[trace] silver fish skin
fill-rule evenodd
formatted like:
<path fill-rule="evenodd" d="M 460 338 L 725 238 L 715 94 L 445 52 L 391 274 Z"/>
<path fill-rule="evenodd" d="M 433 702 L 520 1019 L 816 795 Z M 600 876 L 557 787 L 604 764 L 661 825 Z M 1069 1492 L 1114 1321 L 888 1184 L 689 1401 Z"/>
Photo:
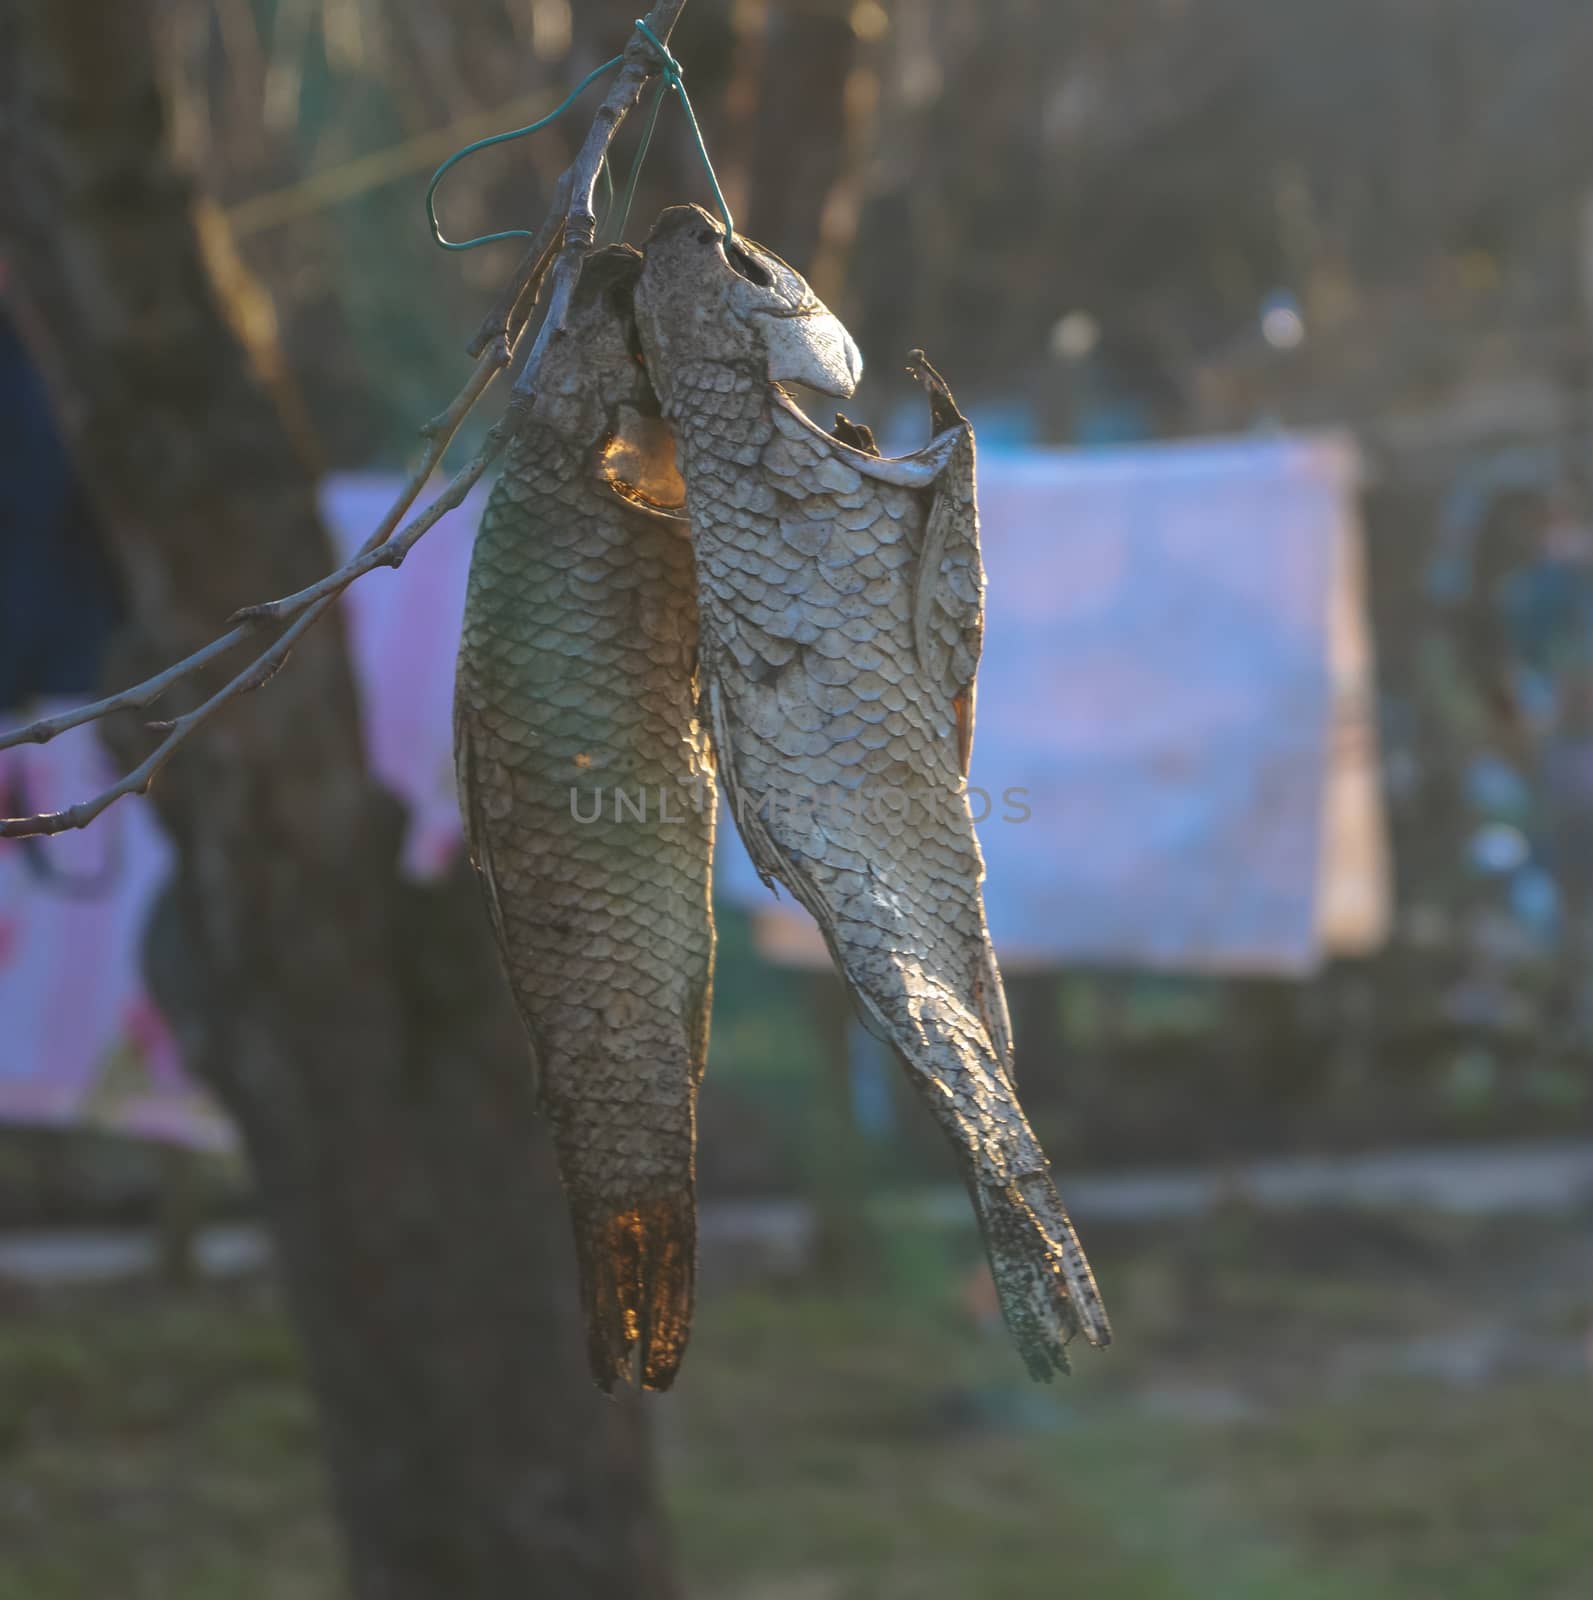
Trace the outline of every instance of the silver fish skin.
<path fill-rule="evenodd" d="M 779 881 L 816 919 L 865 1021 L 896 1048 L 956 1154 L 984 1236 L 1006 1322 L 1033 1377 L 1068 1370 L 1067 1342 L 1080 1327 L 1095 1346 L 1110 1342 L 1110 1327 L 1089 1265 L 1013 1087 L 1011 1029 L 980 893 L 985 869 L 966 795 L 976 671 L 982 643 L 984 576 L 978 541 L 973 433 L 937 374 L 915 353 L 937 432 L 926 448 L 901 459 L 880 459 L 867 432 L 841 418 L 834 437 L 810 420 L 779 385 L 798 381 L 844 397 L 861 369 L 853 341 L 797 274 L 771 253 L 739 236 L 727 249 L 719 224 L 695 206 L 664 212 L 649 241 L 635 307 L 643 352 L 677 441 L 697 562 L 703 686 L 719 772 L 743 838 L 766 882 Z"/>
<path fill-rule="evenodd" d="M 710 887 L 715 788 L 710 746 L 697 712 L 697 617 L 692 557 L 672 443 L 635 348 L 631 301 L 641 257 L 618 247 L 589 257 L 571 308 L 569 330 L 547 349 L 536 394 L 510 443 L 475 542 L 456 673 L 455 758 L 464 824 L 514 998 L 531 1038 L 541 1103 L 550 1122 L 575 1234 L 594 1378 L 605 1391 L 626 1380 L 666 1389 L 676 1375 L 690 1331 L 696 1256 L 695 1107 L 707 1050 L 714 942 Z"/>

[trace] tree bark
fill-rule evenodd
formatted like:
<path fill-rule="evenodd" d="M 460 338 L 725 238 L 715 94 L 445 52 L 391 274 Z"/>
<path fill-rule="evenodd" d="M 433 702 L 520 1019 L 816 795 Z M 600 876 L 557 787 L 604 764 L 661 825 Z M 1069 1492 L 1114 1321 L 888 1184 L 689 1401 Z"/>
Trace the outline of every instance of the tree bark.
<path fill-rule="evenodd" d="M 497 969 L 475 890 L 463 871 L 441 888 L 407 886 L 396 872 L 401 817 L 364 767 L 354 687 L 340 628 L 321 625 L 268 688 L 227 711 L 166 769 L 152 798 L 180 856 L 177 880 L 157 919 L 150 974 L 195 1063 L 237 1120 L 261 1190 L 289 1303 L 305 1342 L 357 1595 L 373 1600 L 497 1600 L 526 1595 L 625 1600 L 674 1595 L 639 1410 L 603 1401 L 587 1379 L 564 1210 L 533 1103 L 526 1046 Z M 166 153 L 149 0 L 23 0 L 0 19 L 6 246 L 11 285 L 124 573 L 133 624 L 116 672 L 139 676 L 215 635 L 235 607 L 300 588 L 332 566 L 308 471 L 228 319 L 201 257 L 190 186 Z M 149 736 L 125 723 L 111 731 L 125 752 Z"/>

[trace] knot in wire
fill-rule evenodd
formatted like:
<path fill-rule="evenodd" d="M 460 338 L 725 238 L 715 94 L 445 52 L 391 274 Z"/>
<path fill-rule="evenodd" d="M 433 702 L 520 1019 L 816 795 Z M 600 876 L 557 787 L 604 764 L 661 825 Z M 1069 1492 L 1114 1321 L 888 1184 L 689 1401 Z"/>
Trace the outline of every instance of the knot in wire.
<path fill-rule="evenodd" d="M 665 87 L 684 94 L 683 77 L 683 67 L 644 19 L 635 19 L 634 27 L 654 53 Z"/>
<path fill-rule="evenodd" d="M 635 19 L 634 27 L 655 56 L 661 81 L 634 163 L 620 217 L 619 232 L 622 233 L 630 210 L 642 162 L 645 157 L 663 98 L 672 91 L 678 96 L 686 115 L 706 175 L 724 224 L 726 247 L 731 244 L 735 236 L 733 219 L 720 187 L 688 93 L 683 83 L 683 67 L 644 19 Z"/>
<path fill-rule="evenodd" d="M 644 19 L 636 19 L 633 25 L 651 53 L 660 82 L 636 153 L 612 238 L 622 236 L 664 97 L 673 91 L 683 106 L 697 150 L 724 224 L 727 247 L 735 237 L 733 220 L 719 185 L 683 77 L 682 65 Z M 460 161 L 484 148 L 532 135 L 563 116 L 586 88 L 598 78 L 623 64 L 625 57 L 618 54 L 589 72 L 551 113 L 527 126 L 474 141 L 448 157 L 434 173 L 426 193 L 426 209 L 433 239 L 443 250 L 462 251 L 505 240 L 534 238 L 530 229 L 512 229 L 460 241 L 449 240 L 443 233 L 436 213 L 435 196 L 443 177 Z M 607 212 L 613 214 L 613 186 L 606 151 L 601 170 L 610 198 Z"/>

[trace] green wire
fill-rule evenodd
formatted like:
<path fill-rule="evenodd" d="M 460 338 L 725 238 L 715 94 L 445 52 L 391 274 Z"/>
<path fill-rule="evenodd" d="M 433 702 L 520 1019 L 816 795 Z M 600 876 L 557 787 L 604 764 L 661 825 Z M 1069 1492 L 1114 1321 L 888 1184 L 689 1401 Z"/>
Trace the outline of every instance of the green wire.
<path fill-rule="evenodd" d="M 637 19 L 634 25 L 658 55 L 666 89 L 672 89 L 679 97 L 685 110 L 701 161 L 725 226 L 726 244 L 732 243 L 735 231 L 732 217 L 721 190 L 688 94 L 683 83 L 680 64 L 644 20 Z"/>
<path fill-rule="evenodd" d="M 642 168 L 664 100 L 669 90 L 668 82 L 662 82 L 653 100 L 648 119 L 632 165 L 620 209 L 618 223 L 609 237 L 616 243 L 623 237 L 637 189 Z"/>
<path fill-rule="evenodd" d="M 603 181 L 605 198 L 604 197 L 603 216 L 599 231 L 606 231 L 609 218 L 613 209 L 615 193 L 611 165 L 607 151 L 606 150 L 600 166 L 600 175 Z"/>
<path fill-rule="evenodd" d="M 554 111 L 530 125 L 475 141 L 450 156 L 435 172 L 426 192 L 426 209 L 434 241 L 445 250 L 462 251 L 510 239 L 535 237 L 531 230 L 513 229 L 461 241 L 448 240 L 441 231 L 435 208 L 435 194 L 442 179 L 451 168 L 470 155 L 486 148 L 525 137 L 542 129 L 562 116 L 587 87 L 599 77 L 622 63 L 624 56 L 618 55 L 587 74 Z"/>
<path fill-rule="evenodd" d="M 634 25 L 657 56 L 662 83 L 654 101 L 631 169 L 613 238 L 621 237 L 627 223 L 641 172 L 665 96 L 672 90 L 681 100 L 704 169 L 724 223 L 727 246 L 735 237 L 733 220 L 716 177 L 695 113 L 682 79 L 682 67 L 645 21 L 638 18 Z M 589 72 L 552 113 L 527 126 L 474 141 L 449 157 L 435 172 L 426 191 L 426 209 L 433 238 L 440 247 L 456 252 L 511 239 L 529 239 L 535 236 L 530 230 L 512 229 L 461 241 L 448 240 L 442 232 L 436 213 L 435 195 L 442 178 L 463 159 L 491 146 L 526 137 L 554 123 L 597 78 L 623 63 L 624 55 L 618 55 Z M 607 197 L 604 216 L 604 232 L 614 208 L 613 176 L 606 153 L 600 170 Z"/>

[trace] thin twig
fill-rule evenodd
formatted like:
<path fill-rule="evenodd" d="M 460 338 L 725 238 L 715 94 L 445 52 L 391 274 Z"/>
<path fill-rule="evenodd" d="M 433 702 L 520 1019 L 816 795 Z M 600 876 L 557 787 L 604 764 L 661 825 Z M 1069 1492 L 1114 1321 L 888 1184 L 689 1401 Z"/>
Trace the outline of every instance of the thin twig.
<path fill-rule="evenodd" d="M 625 50 L 625 60 L 571 166 L 557 182 L 554 206 L 537 231 L 514 275 L 469 346 L 477 362 L 470 379 L 446 410 L 421 429 L 427 447 L 388 513 L 353 558 L 323 580 L 299 593 L 238 611 L 228 632 L 168 669 L 118 694 L 0 735 L 0 751 L 27 743 L 46 743 L 65 732 L 124 709 L 145 709 L 177 683 L 264 629 L 289 624 L 265 651 L 200 705 L 170 721 L 150 725 L 166 735 L 141 765 L 93 798 L 62 811 L 0 820 L 0 838 L 47 836 L 86 826 L 126 794 L 144 793 L 181 744 L 229 701 L 263 686 L 282 667 L 297 642 L 351 583 L 378 566 L 398 567 L 413 546 L 446 513 L 458 507 L 504 445 L 550 340 L 562 331 L 583 260 L 595 241 L 594 195 L 598 174 L 612 139 L 658 64 L 650 46 L 636 33 Z M 396 533 L 463 422 L 499 372 L 510 363 L 515 346 L 528 323 L 551 262 L 552 285 L 544 319 L 509 406 L 476 455 L 418 516 Z M 666 42 L 686 0 L 660 0 L 647 15 L 648 27 Z"/>
<path fill-rule="evenodd" d="M 129 689 L 90 704 L 43 719 L 0 736 L 0 751 L 29 743 L 46 743 L 66 732 L 124 709 L 145 709 L 177 683 L 260 631 L 262 623 L 240 612 L 229 632 L 162 672 Z M 469 381 L 447 410 L 419 430 L 429 443 L 386 517 L 362 547 L 360 555 L 386 541 L 429 480 L 462 422 L 508 359 L 507 350 L 500 346 L 480 359 Z M 24 830 L 12 831 L 8 822 L 28 819 L 0 819 L 0 837 L 19 836 Z"/>
<path fill-rule="evenodd" d="M 552 208 L 541 224 L 513 276 L 483 321 L 467 349 L 472 356 L 478 356 L 498 338 L 514 343 L 527 322 L 568 204 L 569 174 L 567 170 L 556 183 Z"/>
<path fill-rule="evenodd" d="M 300 618 L 310 608 L 318 615 L 326 602 L 336 598 L 354 581 L 381 566 L 397 569 L 417 541 L 445 514 L 457 508 L 500 451 L 513 425 L 516 407 L 512 405 L 503 418 L 494 425 L 476 456 L 403 531 L 382 541 L 369 541 L 345 566 L 296 594 L 246 608 L 236 614 L 240 625 L 256 622 L 278 624 Z"/>
<path fill-rule="evenodd" d="M 656 65 L 651 49 L 637 37 L 627 50 L 625 63 L 611 94 L 600 107 L 568 173 L 568 196 L 563 218 L 563 240 L 549 272 L 551 283 L 546 314 L 530 355 L 514 387 L 516 396 L 530 396 L 542 357 L 551 340 L 564 332 L 569 305 L 585 259 L 595 241 L 597 223 L 594 198 L 601 167 L 619 124 L 639 100 L 643 86 Z M 672 26 L 685 0 L 654 8 L 658 12 L 669 12 L 667 23 Z M 540 233 L 532 248 L 541 242 Z"/>
<path fill-rule="evenodd" d="M 232 633 L 160 677 L 169 680 L 187 670 L 200 655 L 209 658 L 223 646 L 254 630 L 256 614 L 272 622 L 292 622 L 260 656 L 201 704 L 173 720 L 149 724 L 166 736 L 140 765 L 95 797 L 65 810 L 0 821 L 0 838 L 47 836 L 88 826 L 110 805 L 127 794 L 145 793 L 181 744 L 231 700 L 265 686 L 282 666 L 298 641 L 354 580 L 379 566 L 397 567 L 414 544 L 444 515 L 459 506 L 499 452 L 515 415 L 513 406 L 491 430 L 478 453 L 416 518 L 395 536 L 368 542 L 361 553 L 337 572 L 298 595 L 250 610 Z M 129 705 L 145 686 L 112 700 Z M 82 713 L 69 713 L 80 722 L 87 719 Z"/>
<path fill-rule="evenodd" d="M 265 686 L 282 666 L 296 644 L 354 580 L 381 565 L 397 567 L 414 544 L 445 514 L 459 506 L 500 450 L 514 414 L 512 410 L 491 429 L 479 453 L 400 534 L 368 549 L 342 569 L 299 595 L 256 610 L 273 613 L 272 620 L 294 619 L 284 632 L 238 675 L 194 709 L 170 721 L 149 724 L 166 735 L 140 765 L 92 799 L 62 811 L 0 821 L 0 837 L 48 836 L 87 826 L 111 804 L 126 795 L 147 792 L 154 779 L 183 742 L 231 700 Z"/>

